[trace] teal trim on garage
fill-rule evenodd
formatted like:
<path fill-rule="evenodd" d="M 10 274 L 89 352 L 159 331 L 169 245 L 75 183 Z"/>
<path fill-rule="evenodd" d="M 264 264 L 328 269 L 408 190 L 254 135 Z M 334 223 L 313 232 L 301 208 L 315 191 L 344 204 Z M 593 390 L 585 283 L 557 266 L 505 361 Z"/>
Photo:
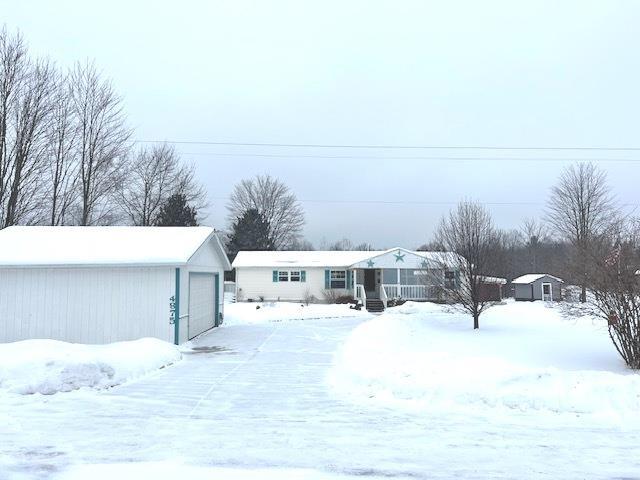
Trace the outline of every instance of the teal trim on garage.
<path fill-rule="evenodd" d="M 174 321 L 174 344 L 179 345 L 179 336 L 180 328 L 179 330 L 180 312 L 180 268 L 175 268 L 175 298 Z"/>
<path fill-rule="evenodd" d="M 214 311 L 215 313 L 214 326 L 217 327 L 220 325 L 220 315 L 219 288 L 220 286 L 219 275 L 217 272 L 214 276 L 214 282 L 215 288 L 214 286 L 215 293 L 214 302 L 215 300 Z"/>

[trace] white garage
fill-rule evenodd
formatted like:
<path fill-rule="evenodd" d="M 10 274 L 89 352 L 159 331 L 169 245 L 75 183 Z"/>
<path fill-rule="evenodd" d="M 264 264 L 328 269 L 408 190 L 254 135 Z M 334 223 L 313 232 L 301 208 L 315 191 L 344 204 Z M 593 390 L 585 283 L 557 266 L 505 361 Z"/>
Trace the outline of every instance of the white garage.
<path fill-rule="evenodd" d="M 0 343 L 35 338 L 48 338 L 70 342 L 99 344 L 148 337 L 154 337 L 179 344 L 221 324 L 223 317 L 223 272 L 231 268 L 221 243 L 212 227 L 33 227 L 13 226 L 0 231 Z"/>

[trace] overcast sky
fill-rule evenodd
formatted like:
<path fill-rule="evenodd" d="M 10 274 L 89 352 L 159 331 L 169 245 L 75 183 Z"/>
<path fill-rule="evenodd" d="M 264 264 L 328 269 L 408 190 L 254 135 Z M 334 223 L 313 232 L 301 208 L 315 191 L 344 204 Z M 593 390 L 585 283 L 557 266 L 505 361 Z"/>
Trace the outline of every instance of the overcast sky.
<path fill-rule="evenodd" d="M 640 147 L 640 1 L 387 1 L 172 1 L 0 1 L 0 23 L 21 30 L 35 54 L 49 56 L 64 67 L 84 58 L 92 58 L 121 94 L 137 140 L 344 145 L 538 147 Z M 640 151 L 307 148 L 176 144 L 183 157 L 195 163 L 201 181 L 209 192 L 211 207 L 206 221 L 220 229 L 226 227 L 226 199 L 236 181 L 262 172 L 282 179 L 297 195 L 306 210 L 305 236 L 317 245 L 344 237 L 382 247 L 414 247 L 428 240 L 440 216 L 462 197 L 487 202 L 499 227 L 517 227 L 525 216 L 542 216 L 548 190 L 569 158 L 640 159 Z M 601 162 L 621 203 L 639 203 L 640 162 L 605 161 Z"/>

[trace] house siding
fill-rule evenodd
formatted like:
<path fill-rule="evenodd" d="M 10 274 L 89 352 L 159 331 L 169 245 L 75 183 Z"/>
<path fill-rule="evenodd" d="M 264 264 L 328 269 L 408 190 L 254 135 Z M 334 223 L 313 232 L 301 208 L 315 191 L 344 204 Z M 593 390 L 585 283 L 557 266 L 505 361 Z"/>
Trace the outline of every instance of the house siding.
<path fill-rule="evenodd" d="M 325 270 L 343 270 L 347 268 L 331 267 L 295 267 L 291 268 L 285 267 L 243 267 L 236 269 L 236 290 L 239 301 L 258 301 L 261 297 L 269 301 L 303 301 L 308 294 L 314 296 L 317 301 L 323 301 L 325 288 Z M 286 271 L 299 271 L 304 270 L 306 274 L 306 282 L 273 282 L 273 270 Z M 352 290 L 344 289 L 339 289 L 340 294 L 349 294 Z"/>

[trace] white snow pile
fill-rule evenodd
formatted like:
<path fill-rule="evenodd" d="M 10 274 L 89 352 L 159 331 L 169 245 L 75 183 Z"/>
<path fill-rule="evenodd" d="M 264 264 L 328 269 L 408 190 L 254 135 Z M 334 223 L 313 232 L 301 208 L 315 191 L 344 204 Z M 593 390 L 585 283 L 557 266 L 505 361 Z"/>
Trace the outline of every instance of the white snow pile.
<path fill-rule="evenodd" d="M 619 414 L 626 412 L 640 413 L 640 375 L 625 368 L 608 336 L 606 323 L 594 317 L 563 317 L 561 307 L 540 302 L 508 302 L 486 311 L 480 318 L 480 330 L 473 331 L 471 317 L 441 305 L 411 303 L 388 309 L 386 313 L 357 327 L 336 357 L 329 379 L 330 384 L 338 393 L 348 395 L 353 399 L 421 410 L 454 409 L 479 406 L 560 412 Z"/>
<path fill-rule="evenodd" d="M 359 311 L 351 308 L 348 304 L 312 304 L 308 305 L 291 302 L 242 302 L 225 305 L 224 318 L 224 325 L 252 324 L 287 321 L 347 318 L 355 317 L 370 318 L 370 314 L 364 309 Z"/>
<path fill-rule="evenodd" d="M 0 344 L 0 391 L 21 394 L 31 394 L 38 393 L 47 395 L 59 392 L 66 392 L 85 387 L 101 389 L 115 386 L 171 364 L 181 359 L 181 355 L 176 346 L 154 338 L 143 338 L 138 340 L 101 345 L 87 345 L 40 339 L 20 341 L 12 343 Z"/>

